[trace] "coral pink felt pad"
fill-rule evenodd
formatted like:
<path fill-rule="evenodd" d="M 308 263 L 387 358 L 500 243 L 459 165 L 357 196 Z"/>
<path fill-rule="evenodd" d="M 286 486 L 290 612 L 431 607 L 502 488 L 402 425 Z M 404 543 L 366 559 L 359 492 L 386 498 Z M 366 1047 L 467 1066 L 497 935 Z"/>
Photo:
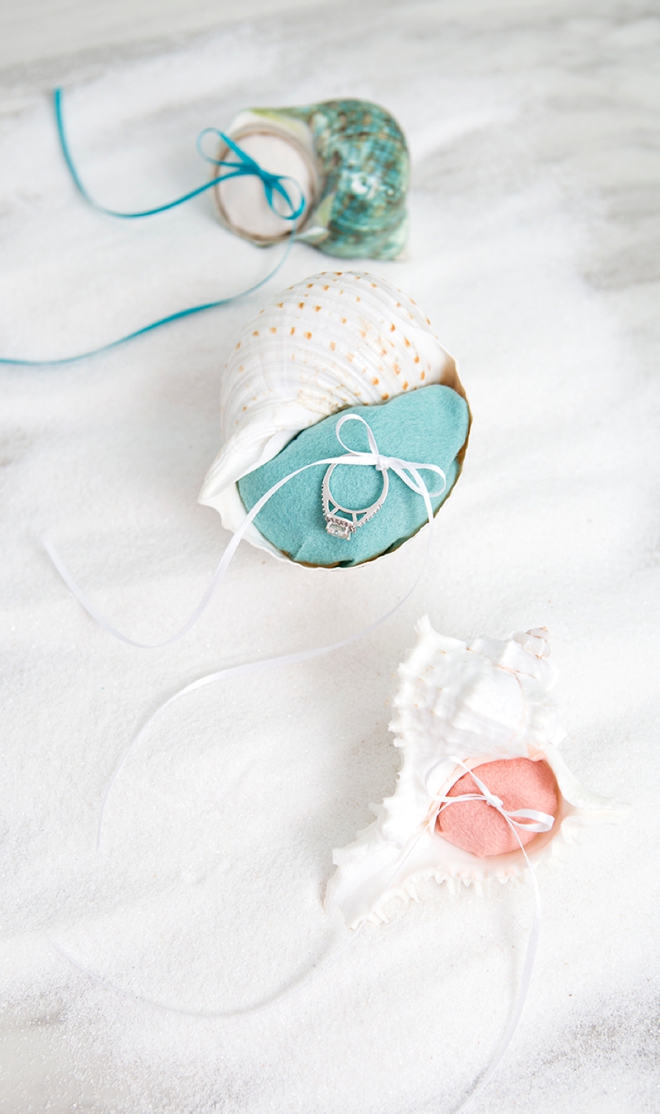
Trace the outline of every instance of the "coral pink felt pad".
<path fill-rule="evenodd" d="M 545 761 L 519 758 L 493 761 L 474 768 L 479 779 L 493 794 L 502 800 L 504 808 L 509 812 L 521 809 L 533 809 L 555 816 L 558 809 L 558 790 L 553 772 Z M 502 814 L 482 799 L 462 802 L 447 806 L 438 816 L 436 828 L 447 841 L 479 857 L 493 856 L 517 850 L 521 845 Z M 481 792 L 470 774 L 466 773 L 445 794 L 449 797 Z M 528 844 L 537 834 L 516 827 L 522 845 Z"/>

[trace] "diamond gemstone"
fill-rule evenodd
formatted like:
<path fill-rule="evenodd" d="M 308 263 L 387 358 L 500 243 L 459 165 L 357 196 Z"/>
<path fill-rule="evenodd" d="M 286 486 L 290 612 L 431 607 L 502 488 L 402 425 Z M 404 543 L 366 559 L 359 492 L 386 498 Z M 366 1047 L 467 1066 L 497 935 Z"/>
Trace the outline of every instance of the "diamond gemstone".
<path fill-rule="evenodd" d="M 355 528 L 352 522 L 335 517 L 330 517 L 326 524 L 326 531 L 331 535 L 348 541 Z"/>

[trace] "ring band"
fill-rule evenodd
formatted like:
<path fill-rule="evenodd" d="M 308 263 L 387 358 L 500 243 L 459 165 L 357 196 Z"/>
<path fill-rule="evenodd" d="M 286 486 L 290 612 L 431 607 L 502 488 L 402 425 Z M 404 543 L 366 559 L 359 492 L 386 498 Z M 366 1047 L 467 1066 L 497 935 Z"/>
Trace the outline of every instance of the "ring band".
<path fill-rule="evenodd" d="M 344 507 L 335 500 L 330 490 L 330 478 L 333 471 L 338 465 L 333 463 L 326 471 L 322 485 L 322 499 L 323 513 L 326 524 L 326 531 L 331 535 L 348 541 L 355 531 L 371 519 L 380 509 L 384 503 L 388 493 L 389 485 L 389 478 L 387 469 L 382 469 L 383 485 L 381 494 L 377 501 L 365 509 L 355 510 Z M 346 515 L 351 515 L 350 519 L 342 516 L 336 512 L 342 512 Z"/>

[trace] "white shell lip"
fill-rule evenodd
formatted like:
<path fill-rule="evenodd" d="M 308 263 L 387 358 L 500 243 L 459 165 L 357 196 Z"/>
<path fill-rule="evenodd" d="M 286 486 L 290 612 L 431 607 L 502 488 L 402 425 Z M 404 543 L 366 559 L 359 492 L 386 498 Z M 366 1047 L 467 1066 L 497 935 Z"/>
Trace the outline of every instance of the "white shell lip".
<path fill-rule="evenodd" d="M 455 360 L 442 346 L 426 318 L 413 301 L 382 277 L 355 271 L 325 271 L 313 275 L 277 294 L 244 326 L 224 370 L 221 386 L 221 419 L 222 447 L 204 480 L 198 502 L 218 510 L 224 527 L 236 533 L 248 516 L 236 486 L 238 479 L 275 457 L 294 436 L 332 414 L 357 404 L 380 404 L 397 395 L 432 384 L 448 385 L 465 399 Z M 250 524 L 245 535 L 246 540 L 280 558 L 289 561 Z"/>
<path fill-rule="evenodd" d="M 479 638 L 471 645 L 437 634 L 426 616 L 417 623 L 418 643 L 399 668 L 400 683 L 394 702 L 396 713 L 390 727 L 404 756 L 394 795 L 375 808 L 376 820 L 358 834 L 356 841 L 332 855 L 338 869 L 327 885 L 325 910 L 340 909 L 351 928 L 367 920 L 386 920 L 384 908 L 395 897 L 416 900 L 415 883 L 430 878 L 447 883 L 452 892 L 473 883 L 478 890 L 491 878 L 503 882 L 524 872 L 527 864 L 521 850 L 482 859 L 446 841 L 429 822 L 435 796 L 443 794 L 463 771 L 454 758 L 471 768 L 496 759 L 523 757 L 546 761 L 553 771 L 560 793 L 560 806 L 552 829 L 530 841 L 525 850 L 532 863 L 561 857 L 567 843 L 574 842 L 577 829 L 593 822 L 618 820 L 626 807 L 586 790 L 570 771 L 558 749 L 565 735 L 557 717 L 555 703 L 548 693 L 557 676 L 549 660 L 548 633 L 540 629 L 514 635 L 506 641 Z"/>

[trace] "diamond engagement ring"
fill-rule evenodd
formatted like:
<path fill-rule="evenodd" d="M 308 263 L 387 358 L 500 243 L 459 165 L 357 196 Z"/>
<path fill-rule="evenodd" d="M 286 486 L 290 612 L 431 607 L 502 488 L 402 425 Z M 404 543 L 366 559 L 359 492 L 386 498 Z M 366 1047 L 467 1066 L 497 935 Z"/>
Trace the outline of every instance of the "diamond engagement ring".
<path fill-rule="evenodd" d="M 326 471 L 322 485 L 322 499 L 323 513 L 326 524 L 326 531 L 331 535 L 348 541 L 358 528 L 373 518 L 383 505 L 387 496 L 389 487 L 389 476 L 386 468 L 382 469 L 383 486 L 379 499 L 366 509 L 353 510 L 340 505 L 330 492 L 330 478 L 337 464 L 332 464 Z"/>

